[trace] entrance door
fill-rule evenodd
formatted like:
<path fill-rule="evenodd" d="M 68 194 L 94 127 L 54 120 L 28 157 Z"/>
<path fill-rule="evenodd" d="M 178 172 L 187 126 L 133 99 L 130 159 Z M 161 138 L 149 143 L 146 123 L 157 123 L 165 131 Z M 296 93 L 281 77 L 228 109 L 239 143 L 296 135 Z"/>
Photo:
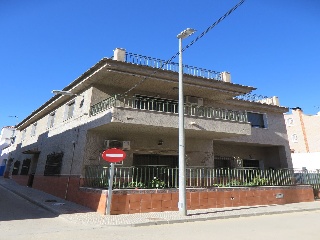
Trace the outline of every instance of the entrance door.
<path fill-rule="evenodd" d="M 39 154 L 33 154 L 33 157 L 31 162 L 30 171 L 28 182 L 27 186 L 30 187 L 32 187 L 34 179 L 34 176 L 36 172 L 39 156 Z"/>

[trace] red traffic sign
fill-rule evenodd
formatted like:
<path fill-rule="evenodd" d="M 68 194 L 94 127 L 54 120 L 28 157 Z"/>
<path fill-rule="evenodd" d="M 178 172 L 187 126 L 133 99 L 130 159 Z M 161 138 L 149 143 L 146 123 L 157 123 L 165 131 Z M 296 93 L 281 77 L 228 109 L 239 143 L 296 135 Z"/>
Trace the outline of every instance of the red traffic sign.
<path fill-rule="evenodd" d="M 126 154 L 123 150 L 115 148 L 105 150 L 102 154 L 102 157 L 105 161 L 112 162 L 112 163 L 119 162 L 126 158 Z"/>

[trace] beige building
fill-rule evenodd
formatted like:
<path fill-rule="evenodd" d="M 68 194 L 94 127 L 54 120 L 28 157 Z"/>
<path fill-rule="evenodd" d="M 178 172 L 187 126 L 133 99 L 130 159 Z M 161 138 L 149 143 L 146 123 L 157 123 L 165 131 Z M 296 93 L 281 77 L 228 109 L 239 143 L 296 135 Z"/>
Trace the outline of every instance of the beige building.
<path fill-rule="evenodd" d="M 292 113 L 284 115 L 286 123 L 287 130 L 290 147 L 293 153 L 305 153 L 320 152 L 320 114 L 314 115 L 308 115 L 304 114 L 302 109 L 297 107 L 292 109 Z"/>
<path fill-rule="evenodd" d="M 290 147 L 292 154 L 293 167 L 299 169 L 303 168 L 312 169 L 320 169 L 320 112 L 316 115 L 310 115 L 304 114 L 301 108 L 297 107 L 292 109 L 292 112 L 284 115 Z"/>
<path fill-rule="evenodd" d="M 113 58 L 104 58 L 63 89 L 72 95 L 55 95 L 18 124 L 16 141 L 12 146 L 7 174 L 22 183 L 66 198 L 70 181 L 78 182 L 81 186 L 87 165 L 109 165 L 101 158 L 101 154 L 106 148 L 118 145 L 126 151 L 127 157 L 123 162 L 123 166 L 155 166 L 178 167 L 178 65 L 160 60 L 129 53 L 122 49 L 115 49 Z M 239 97 L 251 93 L 255 88 L 231 82 L 230 74 L 226 72 L 221 73 L 199 68 L 184 66 L 186 161 L 187 166 L 205 166 L 218 168 L 251 167 L 263 169 L 292 168 L 290 152 L 283 115 L 289 108 L 279 106 L 277 98 L 261 99 L 254 101 Z M 309 148 L 313 147 L 309 142 Z"/>

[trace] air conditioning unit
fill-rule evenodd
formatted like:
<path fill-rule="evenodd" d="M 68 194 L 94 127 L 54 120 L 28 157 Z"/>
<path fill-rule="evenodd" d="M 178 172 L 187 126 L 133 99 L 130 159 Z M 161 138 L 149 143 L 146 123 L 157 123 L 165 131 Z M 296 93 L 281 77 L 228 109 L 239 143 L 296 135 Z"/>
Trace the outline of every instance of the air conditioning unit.
<path fill-rule="evenodd" d="M 185 103 L 190 104 L 198 105 L 199 106 L 203 106 L 203 98 L 196 97 L 192 96 L 186 96 L 185 99 Z"/>
<path fill-rule="evenodd" d="M 118 148 L 124 150 L 130 150 L 130 141 L 126 141 L 112 140 L 106 140 L 105 139 L 104 144 L 105 149 L 114 148 Z"/>
<path fill-rule="evenodd" d="M 130 141 L 122 141 L 122 150 L 130 150 Z"/>

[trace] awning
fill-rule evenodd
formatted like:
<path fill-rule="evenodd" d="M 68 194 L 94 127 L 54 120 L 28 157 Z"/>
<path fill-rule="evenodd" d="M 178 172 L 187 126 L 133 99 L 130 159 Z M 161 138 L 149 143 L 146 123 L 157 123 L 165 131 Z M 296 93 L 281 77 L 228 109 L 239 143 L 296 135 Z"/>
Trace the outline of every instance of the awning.
<path fill-rule="evenodd" d="M 24 151 L 21 153 L 26 154 L 38 154 L 41 152 L 39 150 L 35 149 L 31 149 Z"/>

